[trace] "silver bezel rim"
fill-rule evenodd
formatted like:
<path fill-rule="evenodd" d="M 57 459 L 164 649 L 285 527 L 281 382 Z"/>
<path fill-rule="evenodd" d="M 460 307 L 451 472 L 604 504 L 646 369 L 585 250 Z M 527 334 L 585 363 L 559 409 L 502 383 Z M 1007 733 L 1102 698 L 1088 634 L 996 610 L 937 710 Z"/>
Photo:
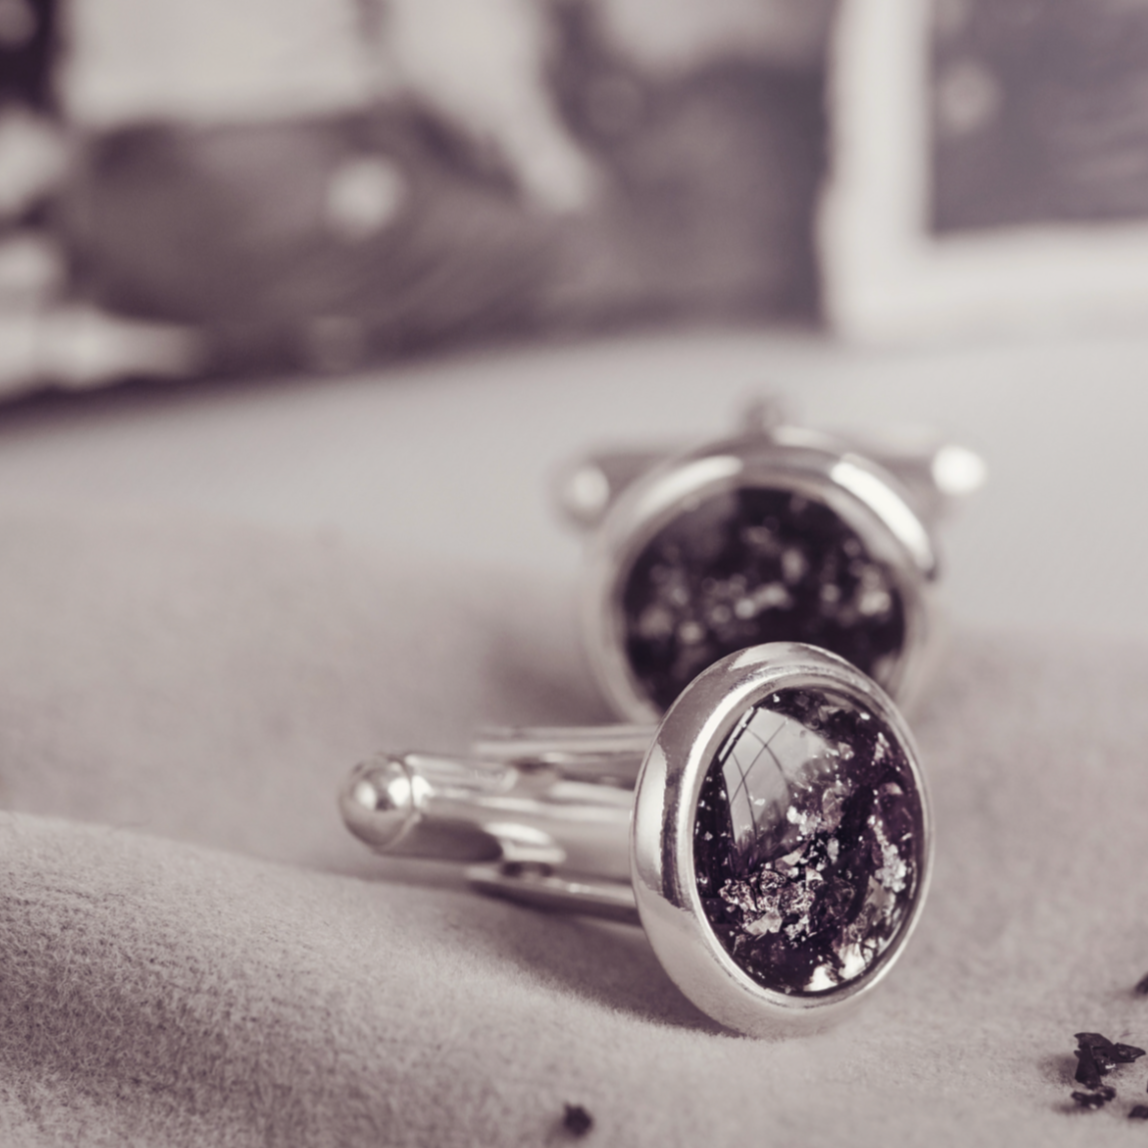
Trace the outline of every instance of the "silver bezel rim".
<path fill-rule="evenodd" d="M 886 562 L 895 575 L 905 609 L 906 640 L 883 687 L 902 704 L 911 704 L 925 679 L 934 637 L 934 588 L 938 564 L 933 542 L 900 482 L 880 466 L 849 451 L 848 446 L 828 436 L 791 428 L 778 428 L 768 438 L 729 439 L 665 461 L 625 490 L 604 518 L 591 543 L 582 588 L 582 625 L 585 649 L 592 668 L 618 715 L 633 722 L 658 721 L 662 713 L 646 694 L 633 671 L 625 650 L 626 620 L 621 598 L 631 568 L 652 537 L 687 505 L 740 486 L 772 487 L 804 494 L 829 506 L 860 536 L 868 551 Z"/>
<path fill-rule="evenodd" d="M 638 780 L 631 836 L 631 870 L 635 897 L 643 926 L 662 964 L 687 997 L 709 1015 L 731 1029 L 757 1036 L 776 1036 L 817 1030 L 841 1018 L 872 992 L 898 960 L 916 926 L 927 895 L 932 866 L 932 817 L 927 789 L 913 736 L 887 693 L 843 659 L 814 647 L 791 643 L 771 643 L 728 656 L 704 671 L 673 705 L 662 722 Z M 775 689 L 794 687 L 833 688 L 869 707 L 901 741 L 920 797 L 923 835 L 917 891 L 909 916 L 894 942 L 870 970 L 846 986 L 821 994 L 789 995 L 761 987 L 734 962 L 712 930 L 702 906 L 694 878 L 693 833 L 698 796 L 705 774 L 728 734 L 747 708 Z"/>

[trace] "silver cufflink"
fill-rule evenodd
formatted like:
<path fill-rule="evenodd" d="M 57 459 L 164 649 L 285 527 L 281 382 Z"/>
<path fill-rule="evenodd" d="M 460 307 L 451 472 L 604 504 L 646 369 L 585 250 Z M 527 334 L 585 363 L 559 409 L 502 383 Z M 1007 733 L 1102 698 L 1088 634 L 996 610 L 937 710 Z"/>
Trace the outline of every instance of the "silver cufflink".
<path fill-rule="evenodd" d="M 469 761 L 417 753 L 376 756 L 354 769 L 340 793 L 340 807 L 349 830 L 378 851 L 467 862 L 467 879 L 476 889 L 539 907 L 640 922 L 668 975 L 702 1011 L 733 1030 L 760 1036 L 805 1032 L 835 1021 L 869 994 L 897 961 L 921 913 L 930 876 L 932 830 L 925 784 L 910 731 L 886 692 L 842 658 L 805 644 L 775 643 L 737 652 L 711 665 L 678 696 L 656 729 L 633 726 L 514 732 L 481 741 Z"/>
<path fill-rule="evenodd" d="M 736 650 L 771 641 L 800 641 L 835 651 L 873 678 L 904 705 L 927 679 L 936 638 L 935 591 L 939 568 L 932 525 L 949 503 L 979 487 L 986 473 L 982 460 L 966 448 L 938 441 L 873 446 L 784 424 L 774 407 L 762 403 L 751 411 L 741 434 L 688 452 L 605 452 L 569 467 L 560 484 L 559 502 L 568 517 L 591 533 L 583 587 L 582 630 L 592 669 L 618 714 L 628 720 L 653 721 L 705 666 Z"/>

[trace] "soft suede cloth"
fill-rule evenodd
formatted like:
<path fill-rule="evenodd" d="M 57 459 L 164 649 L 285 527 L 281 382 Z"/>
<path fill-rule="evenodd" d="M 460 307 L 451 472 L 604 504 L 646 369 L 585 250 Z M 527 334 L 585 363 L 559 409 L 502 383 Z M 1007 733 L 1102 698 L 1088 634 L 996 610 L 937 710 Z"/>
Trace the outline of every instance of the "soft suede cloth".
<path fill-rule="evenodd" d="M 772 1042 L 734 1036 L 700 1015 L 666 977 L 639 929 L 531 911 L 466 893 L 449 867 L 375 860 L 342 830 L 334 795 L 347 767 L 378 746 L 459 749 L 479 722 L 586 722 L 608 717 L 578 653 L 569 585 L 528 585 L 505 570 L 412 570 L 330 535 L 285 535 L 200 520 L 8 515 L 0 527 L 0 882 L 0 1143 L 15 1145 L 549 1145 L 575 1141 L 562 1119 L 566 1104 L 582 1105 L 594 1121 L 581 1143 L 643 1145 L 1092 1144 L 1145 1096 L 1145 1061 L 1112 1073 L 1118 1097 L 1099 1113 L 1072 1103 L 1073 1034 L 1087 1029 L 1143 1046 L 1148 1040 L 1148 998 L 1133 991 L 1148 966 L 1148 890 L 1141 878 L 1148 796 L 1148 648 L 957 630 L 928 699 L 914 719 L 932 789 L 936 823 L 936 873 L 923 921 L 903 959 L 868 1005 L 830 1033 Z"/>

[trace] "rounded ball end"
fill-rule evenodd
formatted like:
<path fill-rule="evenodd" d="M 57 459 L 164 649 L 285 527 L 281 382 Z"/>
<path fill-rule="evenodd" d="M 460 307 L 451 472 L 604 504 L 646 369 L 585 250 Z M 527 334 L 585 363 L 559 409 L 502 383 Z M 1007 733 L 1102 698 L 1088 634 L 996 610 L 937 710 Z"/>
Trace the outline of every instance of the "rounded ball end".
<path fill-rule="evenodd" d="M 339 795 L 339 805 L 343 818 L 349 830 L 374 849 L 384 850 L 396 844 L 417 816 L 411 774 L 400 758 L 380 756 L 362 763 L 352 770 Z"/>

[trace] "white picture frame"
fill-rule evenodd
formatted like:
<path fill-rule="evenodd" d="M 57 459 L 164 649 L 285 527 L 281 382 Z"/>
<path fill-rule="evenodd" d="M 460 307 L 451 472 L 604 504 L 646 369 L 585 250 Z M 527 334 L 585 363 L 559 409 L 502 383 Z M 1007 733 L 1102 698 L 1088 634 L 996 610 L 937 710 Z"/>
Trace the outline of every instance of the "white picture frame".
<path fill-rule="evenodd" d="M 928 0 L 842 0 L 830 48 L 829 112 L 831 127 L 831 170 L 819 212 L 817 237 L 826 317 L 833 330 L 856 341 L 884 343 L 1103 328 L 1148 329 L 1148 222 L 1013 226 L 939 236 L 928 231 L 931 190 L 931 23 L 933 4 Z"/>

